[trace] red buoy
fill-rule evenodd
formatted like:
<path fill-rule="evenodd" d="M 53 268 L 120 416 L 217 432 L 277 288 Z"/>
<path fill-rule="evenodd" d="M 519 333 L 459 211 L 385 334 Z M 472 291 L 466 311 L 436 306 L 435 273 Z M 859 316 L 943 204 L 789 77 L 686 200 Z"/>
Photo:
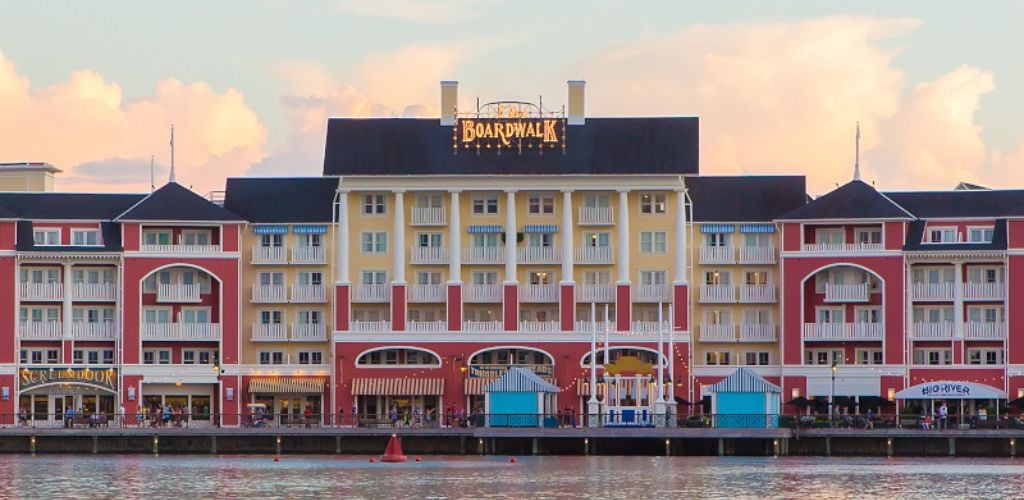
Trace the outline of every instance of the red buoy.
<path fill-rule="evenodd" d="M 376 459 L 372 457 L 369 459 L 369 463 L 376 463 Z"/>
<path fill-rule="evenodd" d="M 511 457 L 510 459 L 510 463 L 516 463 L 517 461 L 515 457 Z"/>
<path fill-rule="evenodd" d="M 273 460 L 274 462 L 278 462 L 280 461 L 280 457 L 279 456 L 275 456 Z"/>
<path fill-rule="evenodd" d="M 395 463 L 400 462 L 407 462 L 407 456 L 403 454 L 401 447 L 396 435 L 392 434 L 391 438 L 381 459 L 381 462 Z"/>
<path fill-rule="evenodd" d="M 421 457 L 417 456 L 416 458 L 415 456 L 415 461 L 418 462 L 420 462 L 421 461 Z"/>

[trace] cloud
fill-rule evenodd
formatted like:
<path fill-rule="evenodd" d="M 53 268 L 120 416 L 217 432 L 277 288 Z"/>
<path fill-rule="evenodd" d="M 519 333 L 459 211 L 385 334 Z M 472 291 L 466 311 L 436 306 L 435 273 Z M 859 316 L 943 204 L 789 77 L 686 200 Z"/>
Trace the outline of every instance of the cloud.
<path fill-rule="evenodd" d="M 449 23 L 475 16 L 483 10 L 479 3 L 466 0 L 344 0 L 338 5 L 343 12 L 360 16 L 387 18 L 426 23 Z"/>
<path fill-rule="evenodd" d="M 120 85 L 89 69 L 72 72 L 66 81 L 34 89 L 26 77 L 17 73 L 14 63 L 0 53 L 0 148 L 6 158 L 48 161 L 68 172 L 57 180 L 60 190 L 107 190 L 148 191 L 148 157 L 155 154 L 161 162 L 169 156 L 169 124 L 175 124 L 176 165 L 179 181 L 199 191 L 223 189 L 224 176 L 242 174 L 248 166 L 262 158 L 267 132 L 258 117 L 248 106 L 242 93 L 232 87 L 219 93 L 204 82 L 186 83 L 170 78 L 158 82 L 149 96 L 124 102 Z M 113 159 L 108 171 L 126 173 L 127 163 L 137 162 L 143 174 L 127 176 L 138 182 L 125 182 L 96 175 L 105 169 L 97 164 L 104 159 Z"/>
<path fill-rule="evenodd" d="M 123 184 L 136 186 L 142 184 L 149 187 L 151 170 L 150 169 L 150 158 L 119 158 L 118 157 L 80 163 L 74 170 L 73 176 L 61 176 L 62 183 L 83 184 Z M 152 174 L 156 185 L 159 186 L 166 182 L 169 170 L 164 164 L 153 162 Z"/>

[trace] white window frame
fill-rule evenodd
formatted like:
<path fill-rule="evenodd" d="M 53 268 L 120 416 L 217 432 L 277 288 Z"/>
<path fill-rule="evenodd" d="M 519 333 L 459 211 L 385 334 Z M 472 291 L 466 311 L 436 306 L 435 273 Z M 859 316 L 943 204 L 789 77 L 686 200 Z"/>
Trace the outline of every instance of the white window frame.
<path fill-rule="evenodd" d="M 173 245 L 173 232 L 169 229 L 144 229 L 141 233 L 142 244 L 154 246 L 157 245 L 161 246 L 166 245 Z M 147 243 L 146 239 L 148 235 L 153 235 L 157 236 L 155 243 Z M 166 235 L 166 243 L 160 243 L 160 235 Z"/>
<path fill-rule="evenodd" d="M 555 196 L 552 194 L 532 193 L 527 195 L 527 213 L 531 216 L 549 216 L 554 215 Z"/>
<path fill-rule="evenodd" d="M 52 227 L 39 227 L 37 228 L 33 228 L 33 242 L 34 246 L 61 246 L 61 229 Z M 43 236 L 43 241 L 39 242 L 39 236 Z M 56 237 L 52 238 L 55 233 Z"/>
<path fill-rule="evenodd" d="M 88 247 L 93 246 L 103 246 L 100 230 L 97 228 L 71 228 L 71 246 L 84 246 Z M 75 239 L 82 237 L 88 240 L 88 235 L 93 235 L 95 239 L 95 243 L 77 243 Z"/>
<path fill-rule="evenodd" d="M 471 215 L 478 216 L 494 216 L 499 215 L 500 211 L 499 201 L 499 197 L 497 193 L 474 193 L 471 198 Z"/>
<path fill-rule="evenodd" d="M 959 235 L 957 226 L 928 226 L 925 230 L 923 244 L 943 244 L 958 243 Z M 933 241 L 933 233 L 939 233 L 940 237 L 940 241 Z M 952 235 L 951 239 L 946 238 L 947 235 Z"/>
<path fill-rule="evenodd" d="M 884 245 L 884 232 L 882 228 L 874 227 L 864 227 L 860 228 L 854 228 L 854 242 L 859 245 Z M 874 238 L 869 237 L 869 241 L 865 242 L 861 242 L 861 235 L 866 234 L 872 235 L 877 234 L 878 236 L 878 242 L 872 241 L 870 240 Z"/>
<path fill-rule="evenodd" d="M 764 350 L 753 350 L 749 351 L 744 351 L 744 366 L 767 366 L 771 364 L 771 352 Z M 755 363 L 750 363 L 748 358 L 752 355 L 756 356 Z M 761 357 L 765 358 L 763 363 L 761 363 Z"/>
<path fill-rule="evenodd" d="M 639 236 L 639 253 L 644 254 L 663 254 L 667 253 L 667 231 L 649 230 L 651 231 L 640 231 Z M 649 240 L 645 243 L 645 237 Z"/>
<path fill-rule="evenodd" d="M 663 192 L 640 192 L 638 195 L 639 201 L 638 206 L 640 216 L 659 216 L 667 214 L 667 194 Z"/>
<path fill-rule="evenodd" d="M 388 232 L 380 231 L 363 231 L 360 236 L 360 253 L 367 255 L 383 255 L 388 253 Z M 369 251 L 365 246 L 369 242 Z"/>
<path fill-rule="evenodd" d="M 814 233 L 815 243 L 819 244 L 838 245 L 845 244 L 845 228 L 839 227 L 821 227 L 815 228 Z M 839 233 L 840 237 L 838 242 L 832 241 L 835 238 L 828 238 L 829 241 L 822 241 L 826 239 L 822 237 L 825 235 L 834 235 Z"/>
<path fill-rule="evenodd" d="M 709 366 L 727 366 L 732 365 L 732 350 L 711 350 L 709 351 L 705 351 L 705 363 Z"/>
<path fill-rule="evenodd" d="M 383 216 L 387 215 L 387 195 L 383 193 L 364 193 L 362 196 L 362 206 L 360 213 L 365 216 Z"/>
<path fill-rule="evenodd" d="M 986 244 L 991 243 L 994 237 L 994 226 L 969 226 L 966 228 L 967 236 L 967 243 L 978 244 Z M 981 232 L 982 240 L 974 239 L 977 232 Z M 984 238 L 987 233 L 988 238 L 984 240 Z"/>

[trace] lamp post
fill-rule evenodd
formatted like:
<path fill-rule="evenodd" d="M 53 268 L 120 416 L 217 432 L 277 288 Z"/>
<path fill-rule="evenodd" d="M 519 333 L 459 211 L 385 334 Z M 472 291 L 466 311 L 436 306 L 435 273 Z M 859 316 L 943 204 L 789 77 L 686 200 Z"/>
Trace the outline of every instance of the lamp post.
<path fill-rule="evenodd" d="M 835 382 L 836 374 L 838 365 L 837 365 L 836 361 L 833 361 L 831 367 L 831 388 L 829 402 L 829 418 L 831 422 L 835 414 L 834 413 Z"/>

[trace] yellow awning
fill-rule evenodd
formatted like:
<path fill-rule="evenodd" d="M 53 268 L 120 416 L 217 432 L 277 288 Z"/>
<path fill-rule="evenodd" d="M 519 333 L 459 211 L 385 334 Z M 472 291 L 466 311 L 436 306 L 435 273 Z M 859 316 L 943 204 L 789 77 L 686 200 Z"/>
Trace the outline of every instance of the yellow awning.
<path fill-rule="evenodd" d="M 357 378 L 352 380 L 352 395 L 399 396 L 426 395 L 443 395 L 444 389 L 444 378 Z"/>
<path fill-rule="evenodd" d="M 325 385 L 324 379 L 320 378 L 301 378 L 276 377 L 272 378 L 255 378 L 250 380 L 249 385 L 249 392 L 254 394 L 257 393 L 322 393 Z"/>

